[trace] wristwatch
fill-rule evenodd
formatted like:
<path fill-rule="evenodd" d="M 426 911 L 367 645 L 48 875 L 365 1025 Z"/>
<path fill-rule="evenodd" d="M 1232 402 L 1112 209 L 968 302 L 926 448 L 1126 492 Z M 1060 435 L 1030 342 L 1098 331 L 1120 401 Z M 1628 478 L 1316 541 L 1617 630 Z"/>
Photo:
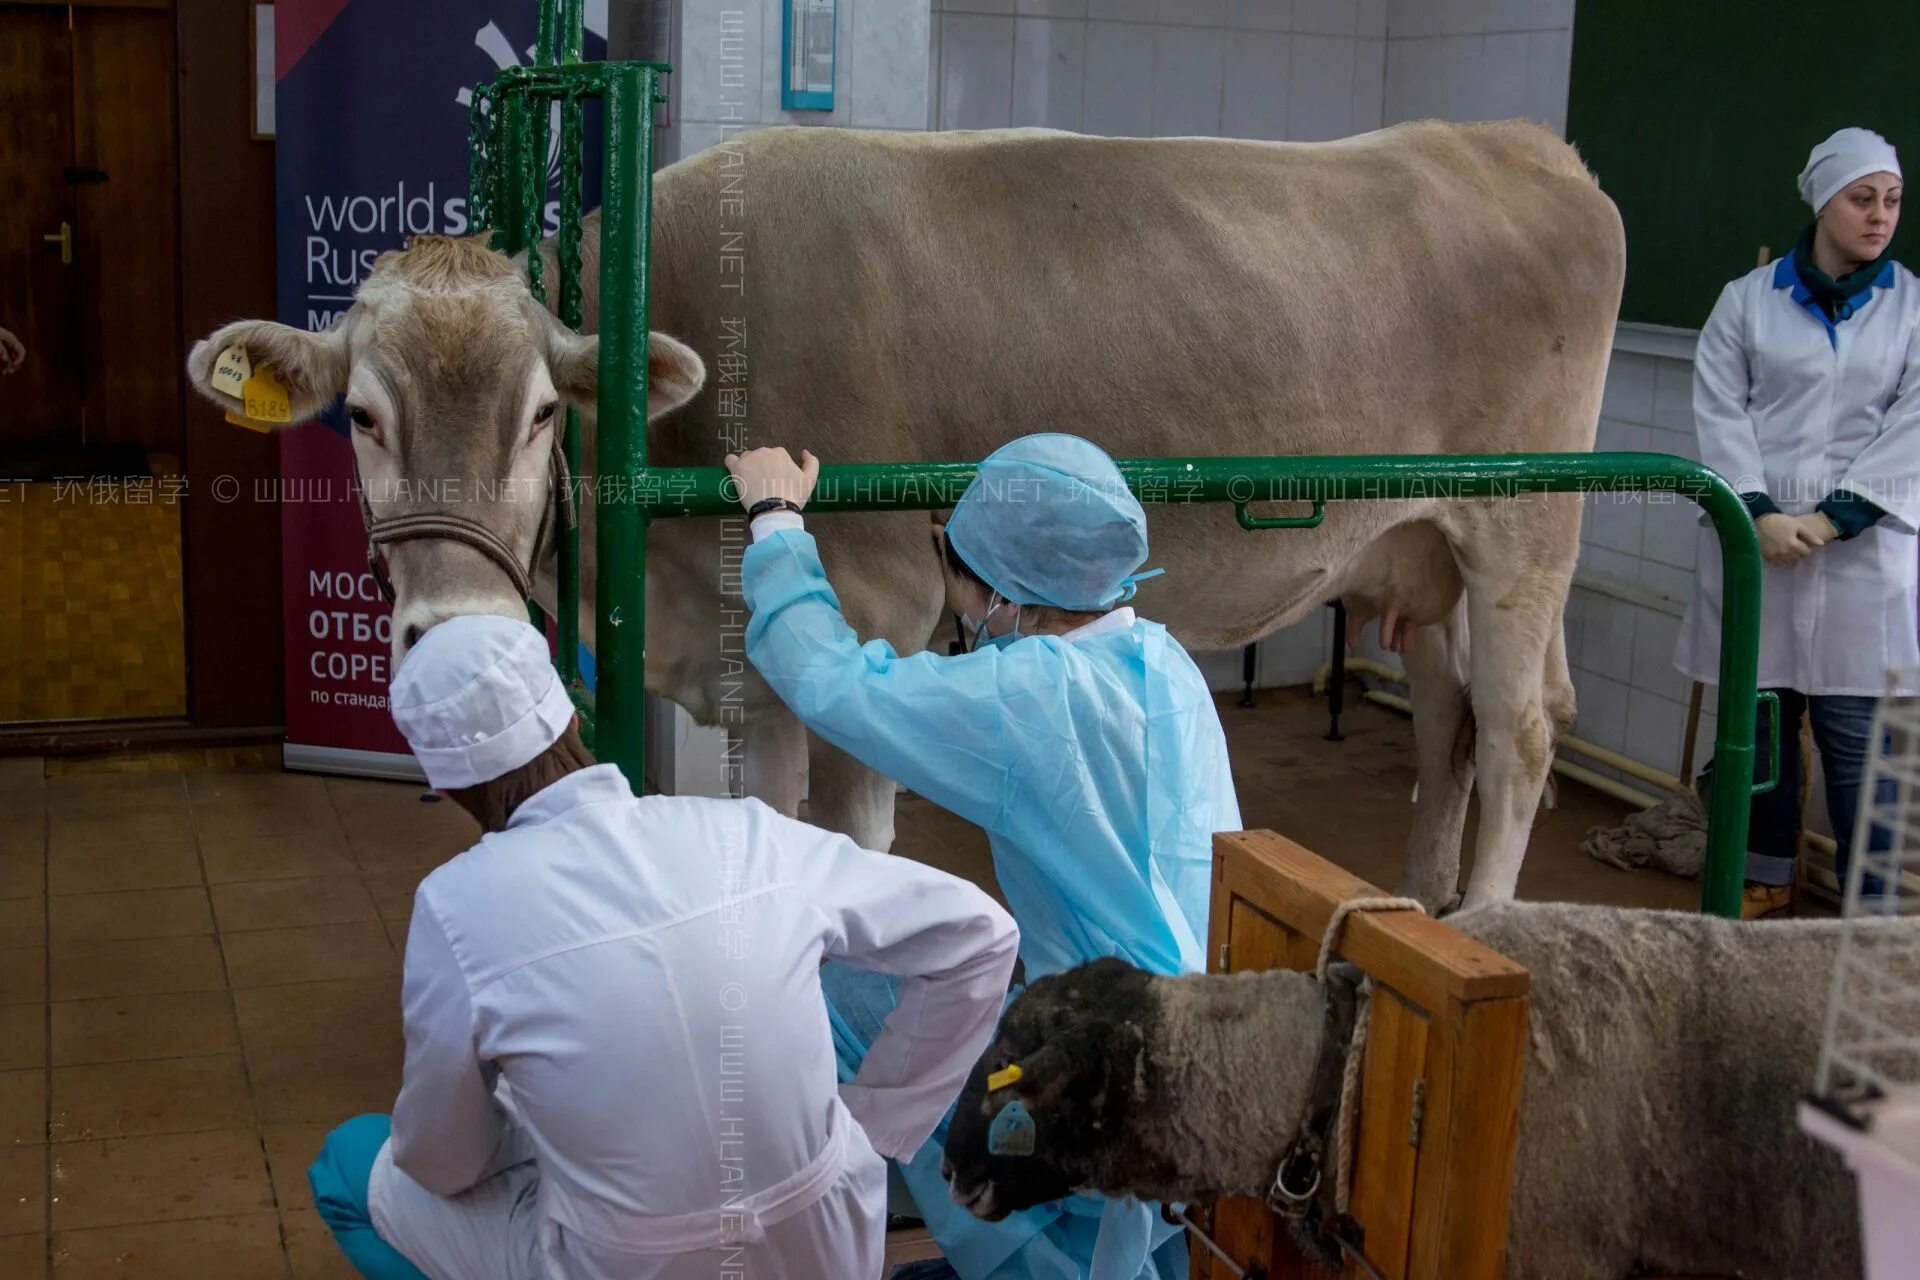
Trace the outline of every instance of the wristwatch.
<path fill-rule="evenodd" d="M 780 497 L 769 497 L 754 503 L 746 512 L 750 521 L 763 514 L 778 510 L 786 510 L 798 514 L 802 514 L 802 507 L 793 501 Z"/>

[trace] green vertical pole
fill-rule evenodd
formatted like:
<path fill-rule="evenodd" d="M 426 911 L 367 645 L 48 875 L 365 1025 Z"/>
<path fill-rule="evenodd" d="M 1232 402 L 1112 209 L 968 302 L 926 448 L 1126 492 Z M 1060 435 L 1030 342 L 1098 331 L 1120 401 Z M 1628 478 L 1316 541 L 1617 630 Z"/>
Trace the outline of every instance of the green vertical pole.
<path fill-rule="evenodd" d="M 605 97 L 598 436 L 596 466 L 597 553 L 596 756 L 620 767 L 636 792 L 643 787 L 646 518 L 636 486 L 647 465 L 648 265 L 654 72 L 638 64 L 609 64 Z"/>
<path fill-rule="evenodd" d="M 1738 918 L 1741 912 L 1756 754 L 1755 725 L 1761 609 L 1762 565 L 1756 531 L 1748 512 L 1723 482 L 1715 501 L 1701 501 L 1717 528 L 1722 561 L 1723 601 L 1719 688 L 1719 719 L 1708 808 L 1708 850 L 1702 874 L 1702 911 L 1723 917 Z M 1769 724 L 1774 743 L 1772 779 L 1779 774 L 1780 723 L 1777 704 Z"/>

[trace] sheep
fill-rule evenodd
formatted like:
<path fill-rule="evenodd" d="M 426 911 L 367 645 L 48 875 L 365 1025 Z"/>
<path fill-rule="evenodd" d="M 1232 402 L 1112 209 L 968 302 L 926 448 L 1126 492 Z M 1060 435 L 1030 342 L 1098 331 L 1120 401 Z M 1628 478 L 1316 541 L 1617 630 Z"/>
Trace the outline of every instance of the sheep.
<path fill-rule="evenodd" d="M 1795 1107 L 1812 1085 L 1841 928 L 1837 921 L 1732 922 L 1694 914 L 1513 902 L 1457 914 L 1448 923 L 1531 970 L 1531 1023 L 1508 1241 L 1508 1280 L 1622 1280 L 1636 1274 L 1740 1275 L 1748 1280 L 1856 1280 L 1862 1269 L 1854 1180 L 1837 1155 L 1800 1132 Z M 1108 958 L 1035 981 L 1012 1005 L 960 1097 L 944 1149 L 952 1199 L 989 1221 L 1081 1189 L 1177 1204 L 1266 1192 L 1305 1107 L 1324 1024 L 1323 995 L 1311 976 L 1288 971 L 1158 978 Z M 1035 1147 L 1031 1156 L 989 1154 L 989 1123 L 1016 1097 L 1032 1115 Z M 1920 980 L 1920 921 L 1866 926 L 1908 930 Z M 1020 1079 L 989 1092 L 987 1076 L 1015 1063 Z"/>

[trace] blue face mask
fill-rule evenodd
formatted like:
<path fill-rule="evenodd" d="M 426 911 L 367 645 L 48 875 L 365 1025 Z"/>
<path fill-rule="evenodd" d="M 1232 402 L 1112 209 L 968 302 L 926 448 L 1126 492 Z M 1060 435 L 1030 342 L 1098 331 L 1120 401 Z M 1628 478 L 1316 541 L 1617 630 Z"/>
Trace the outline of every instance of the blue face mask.
<path fill-rule="evenodd" d="M 962 629 L 971 634 L 969 653 L 984 648 L 1004 648 L 1022 638 L 1017 622 L 1007 633 L 999 635 L 988 635 L 988 624 L 993 614 L 1007 602 L 996 597 L 986 615 L 976 623 L 969 615 L 962 613 L 961 618 Z"/>

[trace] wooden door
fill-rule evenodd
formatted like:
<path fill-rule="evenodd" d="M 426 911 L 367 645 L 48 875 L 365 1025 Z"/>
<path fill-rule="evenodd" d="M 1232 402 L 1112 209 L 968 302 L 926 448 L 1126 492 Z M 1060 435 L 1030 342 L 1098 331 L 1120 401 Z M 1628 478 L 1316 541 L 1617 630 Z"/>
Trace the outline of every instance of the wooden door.
<path fill-rule="evenodd" d="M 79 7 L 73 8 L 73 88 L 75 263 L 84 311 L 80 327 L 83 337 L 82 421 L 87 444 L 132 444 L 176 453 L 179 449 L 183 350 L 178 334 L 177 213 L 172 14 L 153 8 Z"/>
<path fill-rule="evenodd" d="M 73 305 L 73 269 L 63 264 L 60 245 L 44 239 L 73 226 L 72 190 L 63 179 L 73 154 L 71 48 L 67 9 L 0 7 L 0 116 L 8 136 L 0 151 L 0 326 L 15 332 L 27 350 L 26 361 L 12 376 L 0 377 L 0 445 L 76 443 L 80 432 L 79 388 L 76 373 L 78 309 Z"/>
<path fill-rule="evenodd" d="M 0 384 L 0 444 L 126 444 L 177 452 L 181 408 L 172 14 L 152 4 L 48 6 L 0 3 L 0 118 L 9 121 L 10 145 L 0 152 L 0 325 L 14 329 L 28 348 L 27 366 Z"/>

